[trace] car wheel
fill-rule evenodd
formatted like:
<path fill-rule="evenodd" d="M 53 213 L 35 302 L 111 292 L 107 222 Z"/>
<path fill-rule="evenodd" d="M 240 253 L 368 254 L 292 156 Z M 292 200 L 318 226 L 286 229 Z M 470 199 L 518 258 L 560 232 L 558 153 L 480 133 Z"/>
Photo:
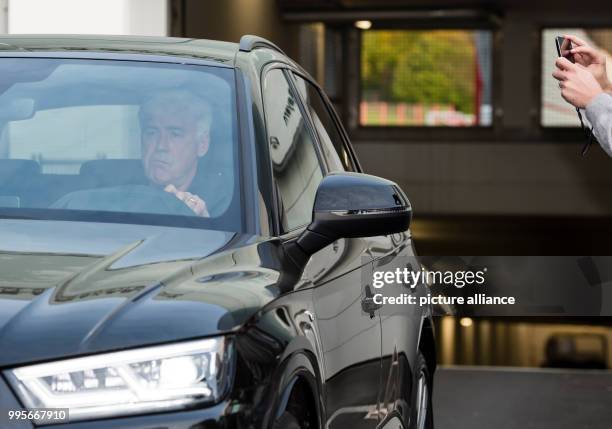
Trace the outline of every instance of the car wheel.
<path fill-rule="evenodd" d="M 416 413 L 413 413 L 415 424 L 413 427 L 416 429 L 434 429 L 433 421 L 432 392 L 432 377 L 423 354 L 419 351 L 417 359 L 416 384 L 416 392 L 415 409 Z"/>
<path fill-rule="evenodd" d="M 302 429 L 302 426 L 300 426 L 299 422 L 290 412 L 285 412 L 274 424 L 273 429 Z"/>

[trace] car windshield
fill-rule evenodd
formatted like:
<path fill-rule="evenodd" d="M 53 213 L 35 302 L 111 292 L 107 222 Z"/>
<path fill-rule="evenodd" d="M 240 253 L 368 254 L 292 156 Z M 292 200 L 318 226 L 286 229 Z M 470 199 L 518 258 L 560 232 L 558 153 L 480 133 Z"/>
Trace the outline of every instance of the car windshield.
<path fill-rule="evenodd" d="M 136 223 L 210 228 L 242 232 L 244 224 L 238 162 L 238 140 L 233 69 L 214 66 L 99 59 L 1 58 L 0 66 L 0 216 L 6 217 Z"/>

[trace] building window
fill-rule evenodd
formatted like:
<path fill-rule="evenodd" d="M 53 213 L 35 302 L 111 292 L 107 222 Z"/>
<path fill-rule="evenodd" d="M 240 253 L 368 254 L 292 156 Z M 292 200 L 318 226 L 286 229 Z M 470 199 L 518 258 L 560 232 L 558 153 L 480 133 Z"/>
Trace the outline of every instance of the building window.
<path fill-rule="evenodd" d="M 589 44 L 603 51 L 607 58 L 607 64 L 612 64 L 612 28 L 604 29 L 562 28 L 550 28 L 542 30 L 541 41 L 542 45 L 541 52 L 541 91 L 540 124 L 544 127 L 579 127 L 580 123 L 575 108 L 563 100 L 560 94 L 558 83 L 552 76 L 555 66 L 555 60 L 558 56 L 555 44 L 555 37 L 567 34 L 575 35 Z M 608 73 L 612 80 L 612 67 Z"/>
<path fill-rule="evenodd" d="M 479 127 L 492 125 L 492 32 L 488 30 L 450 30 L 362 30 L 361 47 L 360 114 L 359 124 L 363 126 L 438 127 Z"/>

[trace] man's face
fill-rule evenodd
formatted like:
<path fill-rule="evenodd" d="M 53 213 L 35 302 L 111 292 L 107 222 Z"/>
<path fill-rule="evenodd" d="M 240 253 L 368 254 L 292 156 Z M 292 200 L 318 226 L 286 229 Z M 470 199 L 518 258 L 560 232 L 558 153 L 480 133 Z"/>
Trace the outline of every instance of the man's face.
<path fill-rule="evenodd" d="M 197 117 L 184 106 L 153 105 L 146 108 L 143 115 L 141 126 L 142 157 L 146 175 L 153 183 L 164 186 L 172 184 L 179 190 L 186 190 L 189 186 L 197 171 L 198 159 L 208 151 L 208 134 L 198 136 L 198 124 Z"/>

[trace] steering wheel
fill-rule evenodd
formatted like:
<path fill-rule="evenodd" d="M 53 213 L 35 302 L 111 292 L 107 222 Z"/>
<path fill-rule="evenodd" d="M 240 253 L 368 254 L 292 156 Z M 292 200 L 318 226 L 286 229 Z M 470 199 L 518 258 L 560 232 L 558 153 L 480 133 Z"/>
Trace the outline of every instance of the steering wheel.
<path fill-rule="evenodd" d="M 51 207 L 69 209 L 126 212 L 192 216 L 197 216 L 187 205 L 173 194 L 153 186 L 143 185 L 121 185 L 113 187 L 77 191 L 66 195 L 52 205 Z"/>

